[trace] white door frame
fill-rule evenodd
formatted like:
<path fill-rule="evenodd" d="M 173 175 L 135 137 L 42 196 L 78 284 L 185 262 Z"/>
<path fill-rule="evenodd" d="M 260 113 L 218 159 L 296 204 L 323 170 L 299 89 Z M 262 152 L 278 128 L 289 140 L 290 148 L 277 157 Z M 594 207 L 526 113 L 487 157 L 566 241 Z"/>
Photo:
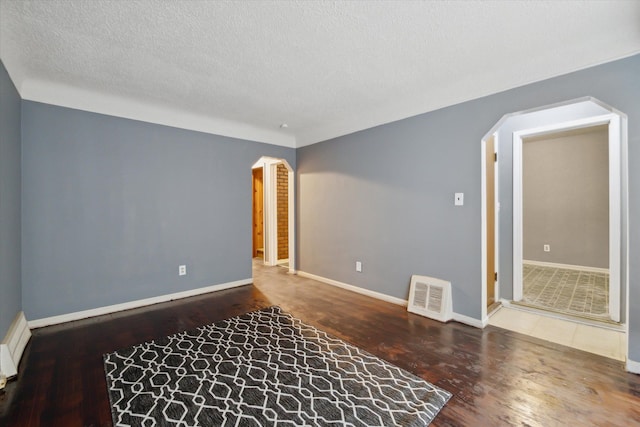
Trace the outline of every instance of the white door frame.
<path fill-rule="evenodd" d="M 276 174 L 276 164 L 280 161 L 275 159 L 265 161 L 264 188 L 264 206 L 265 226 L 264 239 L 265 243 L 264 248 L 264 265 L 273 266 L 277 264 L 277 229 L 276 206 L 276 187 L 277 183 Z"/>
<path fill-rule="evenodd" d="M 291 275 L 295 273 L 295 202 L 294 198 L 295 192 L 295 174 L 293 170 L 286 160 L 282 159 L 280 163 L 284 165 L 287 169 L 288 185 L 288 235 L 288 271 Z M 273 251 L 273 259 L 274 265 L 278 264 L 277 248 L 278 244 L 277 229 L 277 179 L 274 178 L 277 176 L 277 164 L 273 166 L 274 185 L 273 190 L 274 198 L 273 209 L 274 213 L 273 218 L 275 224 L 274 228 L 273 241 L 274 246 Z"/>
<path fill-rule="evenodd" d="M 612 321 L 620 322 L 621 311 L 620 305 L 621 271 L 621 210 L 622 177 L 621 168 L 621 150 L 623 146 L 620 115 L 612 113 L 566 122 L 556 123 L 549 125 L 517 131 L 513 133 L 513 301 L 522 301 L 523 293 L 522 267 L 523 253 L 523 207 L 522 186 L 523 182 L 522 173 L 522 146 L 523 138 L 576 129 L 608 124 L 609 138 L 608 144 L 609 158 L 609 311 Z"/>

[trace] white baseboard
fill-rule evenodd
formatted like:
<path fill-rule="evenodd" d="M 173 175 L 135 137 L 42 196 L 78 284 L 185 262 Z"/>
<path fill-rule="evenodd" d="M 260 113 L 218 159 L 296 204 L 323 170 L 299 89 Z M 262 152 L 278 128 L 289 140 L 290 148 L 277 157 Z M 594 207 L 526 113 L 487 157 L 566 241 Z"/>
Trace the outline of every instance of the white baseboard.
<path fill-rule="evenodd" d="M 28 324 L 32 329 L 58 324 L 97 316 L 131 309 L 184 298 L 246 285 L 253 283 L 253 278 L 241 280 L 199 288 L 170 294 L 123 303 L 55 316 L 29 321 Z"/>
<path fill-rule="evenodd" d="M 640 362 L 634 361 L 627 359 L 626 364 L 626 370 L 629 372 L 636 374 L 640 374 Z"/>
<path fill-rule="evenodd" d="M 311 279 L 357 293 L 405 307 L 408 305 L 408 301 L 400 298 L 390 296 L 379 292 L 373 291 L 327 278 L 298 270 L 297 275 Z M 484 328 L 488 322 L 484 322 L 480 320 L 453 312 L 453 320 L 465 324 L 478 328 Z"/>
<path fill-rule="evenodd" d="M 298 270 L 297 275 L 311 279 L 334 286 L 357 293 L 402 306 L 407 307 L 408 301 L 400 298 L 394 297 L 378 292 L 366 289 L 327 278 Z"/>
<path fill-rule="evenodd" d="M 7 378 L 17 375 L 19 363 L 24 350 L 31 336 L 31 332 L 24 314 L 21 310 L 15 317 L 5 337 L 0 345 L 0 373 Z"/>
<path fill-rule="evenodd" d="M 523 264 L 527 264 L 536 266 L 545 267 L 565 269 L 584 271 L 589 272 L 609 274 L 609 269 L 605 268 L 601 268 L 585 266 L 572 265 L 556 263 L 538 261 L 528 260 L 523 260 Z"/>
<path fill-rule="evenodd" d="M 457 322 L 462 323 L 474 327 L 482 329 L 487 326 L 488 322 L 488 318 L 481 320 L 457 313 L 453 312 L 453 320 Z"/>
<path fill-rule="evenodd" d="M 507 300 L 503 298 L 500 298 L 499 301 L 503 307 L 511 307 L 511 305 L 512 305 L 510 300 Z"/>

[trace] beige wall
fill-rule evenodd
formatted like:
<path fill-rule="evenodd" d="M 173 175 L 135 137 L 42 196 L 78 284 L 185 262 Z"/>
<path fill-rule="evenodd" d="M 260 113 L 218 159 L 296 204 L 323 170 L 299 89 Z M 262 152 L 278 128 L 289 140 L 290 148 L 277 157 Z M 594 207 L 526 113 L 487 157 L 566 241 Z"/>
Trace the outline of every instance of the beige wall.
<path fill-rule="evenodd" d="M 608 135 L 606 125 L 583 130 L 526 139 L 523 144 L 523 243 L 524 259 L 538 261 L 603 268 L 608 268 Z M 545 244 L 550 244 L 550 252 L 542 251 Z"/>

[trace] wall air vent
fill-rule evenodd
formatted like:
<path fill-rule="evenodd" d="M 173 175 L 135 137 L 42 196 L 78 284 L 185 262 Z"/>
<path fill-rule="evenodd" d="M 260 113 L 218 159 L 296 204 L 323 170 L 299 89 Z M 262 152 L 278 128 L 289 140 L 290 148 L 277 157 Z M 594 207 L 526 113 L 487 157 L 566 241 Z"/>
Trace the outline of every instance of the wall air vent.
<path fill-rule="evenodd" d="M 413 275 L 411 281 L 408 311 L 417 314 L 436 320 L 443 322 L 447 322 L 453 318 L 451 291 L 451 283 L 446 281 L 430 277 L 424 276 Z"/>

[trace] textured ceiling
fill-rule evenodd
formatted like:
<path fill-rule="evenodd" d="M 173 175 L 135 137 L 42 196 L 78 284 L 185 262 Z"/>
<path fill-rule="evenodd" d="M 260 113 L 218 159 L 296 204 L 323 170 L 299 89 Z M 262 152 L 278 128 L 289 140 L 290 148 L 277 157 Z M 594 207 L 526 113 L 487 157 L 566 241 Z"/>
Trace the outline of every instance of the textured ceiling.
<path fill-rule="evenodd" d="M 335 1 L 158 1 L 48 0 L 32 1 L 0 0 L 0 56 L 23 98 L 97 112 L 288 146 L 302 146 L 640 52 L 640 1 Z M 287 129 L 278 127 L 286 121 Z"/>

